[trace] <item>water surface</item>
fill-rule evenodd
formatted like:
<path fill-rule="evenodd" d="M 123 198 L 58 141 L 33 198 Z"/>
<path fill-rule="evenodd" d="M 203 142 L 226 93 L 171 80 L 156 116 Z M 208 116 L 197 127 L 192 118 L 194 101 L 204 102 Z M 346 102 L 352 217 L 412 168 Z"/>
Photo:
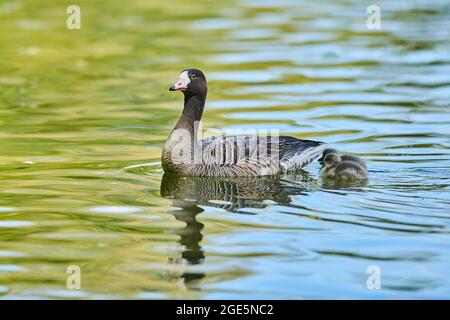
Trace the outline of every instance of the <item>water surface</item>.
<path fill-rule="evenodd" d="M 449 264 L 450 198 L 449 192 L 450 146 L 450 18 L 448 1 L 378 1 L 382 12 L 381 30 L 367 30 L 367 1 L 256 1 L 156 1 L 142 0 L 118 1 L 82 0 L 82 30 L 70 31 L 65 28 L 66 8 L 58 2 L 3 1 L 0 5 L 0 229 L 0 298 L 138 299 L 319 298 L 389 299 L 394 298 L 449 298 L 450 290 Z M 370 174 L 369 184 L 344 186 L 321 182 L 318 163 L 311 164 L 303 172 L 278 178 L 240 179 L 185 178 L 162 175 L 160 151 L 182 108 L 182 95 L 166 91 L 183 68 L 201 67 L 209 81 L 209 93 L 203 128 L 208 136 L 227 129 L 275 129 L 286 135 L 324 141 L 341 150 L 367 158 Z M 82 268 L 82 290 L 66 289 L 66 268 L 72 264 Z M 369 265 L 381 269 L 381 290 L 369 290 L 366 284 Z"/>

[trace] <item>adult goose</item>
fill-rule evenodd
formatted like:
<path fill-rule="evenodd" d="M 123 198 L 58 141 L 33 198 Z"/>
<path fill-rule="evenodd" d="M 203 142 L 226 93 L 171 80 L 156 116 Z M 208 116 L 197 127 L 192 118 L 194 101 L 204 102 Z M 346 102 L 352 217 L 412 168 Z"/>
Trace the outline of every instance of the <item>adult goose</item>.
<path fill-rule="evenodd" d="M 204 109 L 207 93 L 207 82 L 203 72 L 197 69 L 187 69 L 182 71 L 177 82 L 168 89 L 172 91 L 181 91 L 184 95 L 184 108 L 180 117 L 168 139 L 163 149 L 162 156 L 162 165 L 165 172 L 191 176 L 240 177 L 251 177 L 273 175 L 302 168 L 321 154 L 326 147 L 325 143 L 308 140 L 302 140 L 288 136 L 266 136 L 248 135 L 216 136 L 198 140 L 198 128 Z"/>

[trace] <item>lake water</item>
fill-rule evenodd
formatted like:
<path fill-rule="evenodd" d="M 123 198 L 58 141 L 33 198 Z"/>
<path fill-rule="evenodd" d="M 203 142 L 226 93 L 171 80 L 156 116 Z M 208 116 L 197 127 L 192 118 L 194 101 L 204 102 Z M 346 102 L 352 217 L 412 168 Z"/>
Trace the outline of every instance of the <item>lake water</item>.
<path fill-rule="evenodd" d="M 450 5 L 448 1 L 376 1 L 381 9 L 381 30 L 369 30 L 366 25 L 368 1 L 287 1 L 218 1 L 82 0 L 76 2 L 82 9 L 81 30 L 66 30 L 66 6 L 58 1 L 5 1 L 0 3 L 0 298 L 165 299 L 236 299 L 445 298 L 450 297 L 450 139 Z M 202 127 L 209 135 L 228 129 L 275 129 L 284 135 L 325 141 L 340 150 L 366 158 L 371 174 L 367 185 L 340 186 L 321 182 L 317 161 L 306 167 L 304 172 L 279 178 L 237 179 L 188 178 L 164 176 L 160 161 L 160 151 L 182 108 L 182 94 L 167 91 L 182 69 L 194 66 L 204 70 L 209 81 L 209 94 Z M 66 288 L 67 268 L 73 264 L 81 269 L 81 291 Z M 381 289 L 367 287 L 367 280 L 379 274 Z"/>

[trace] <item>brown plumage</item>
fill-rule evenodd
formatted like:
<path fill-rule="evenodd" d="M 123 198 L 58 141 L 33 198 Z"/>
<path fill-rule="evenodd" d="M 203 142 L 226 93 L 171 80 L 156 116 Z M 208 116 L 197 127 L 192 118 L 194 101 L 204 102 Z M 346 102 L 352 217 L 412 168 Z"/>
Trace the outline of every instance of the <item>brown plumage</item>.
<path fill-rule="evenodd" d="M 324 178 L 329 178 L 347 180 L 368 179 L 368 174 L 367 170 L 357 162 L 349 161 L 342 161 L 342 158 L 336 153 L 328 153 L 323 160 L 324 165 L 321 171 L 321 176 Z"/>
<path fill-rule="evenodd" d="M 359 157 L 345 154 L 340 156 L 341 161 L 348 161 L 355 162 L 362 166 L 363 168 L 367 170 L 367 166 L 364 160 Z M 323 161 L 326 155 L 332 153 L 338 154 L 338 152 L 336 149 L 328 148 L 324 150 L 324 151 L 321 158 L 318 160 L 322 165 L 323 163 Z"/>
<path fill-rule="evenodd" d="M 165 172 L 176 173 L 192 176 L 239 177 L 250 177 L 272 175 L 301 168 L 309 163 L 322 153 L 327 146 L 321 142 L 299 139 L 287 136 L 266 136 L 244 135 L 209 137 L 198 141 L 197 133 L 199 124 L 202 116 L 207 94 L 207 85 L 205 75 L 199 69 L 187 69 L 182 72 L 176 84 L 168 90 L 173 91 L 182 91 L 184 95 L 184 108 L 181 116 L 164 146 L 162 154 L 162 165 Z"/>

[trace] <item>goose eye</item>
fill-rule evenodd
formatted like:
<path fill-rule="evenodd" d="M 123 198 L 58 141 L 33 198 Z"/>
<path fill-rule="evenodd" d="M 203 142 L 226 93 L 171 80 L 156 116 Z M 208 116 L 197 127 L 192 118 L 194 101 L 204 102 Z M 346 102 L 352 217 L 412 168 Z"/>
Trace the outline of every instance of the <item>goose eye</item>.
<path fill-rule="evenodd" d="M 195 79 L 196 77 L 196 75 L 194 73 L 192 76 L 191 74 L 191 79 Z"/>

